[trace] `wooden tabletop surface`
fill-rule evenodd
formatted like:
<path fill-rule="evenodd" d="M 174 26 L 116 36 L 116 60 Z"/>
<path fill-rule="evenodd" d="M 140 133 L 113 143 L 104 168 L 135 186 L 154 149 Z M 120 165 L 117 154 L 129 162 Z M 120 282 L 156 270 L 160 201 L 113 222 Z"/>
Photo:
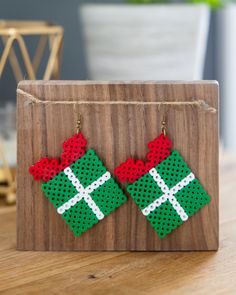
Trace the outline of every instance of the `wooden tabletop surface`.
<path fill-rule="evenodd" d="M 0 294 L 77 294 L 81 295 L 100 294 L 124 295 L 143 294 L 236 294 L 236 209 L 236 159 L 225 155 L 221 164 L 220 209 L 220 248 L 218 252 L 154 252 L 50 252 L 30 252 L 16 251 L 15 220 L 15 207 L 0 207 Z"/>

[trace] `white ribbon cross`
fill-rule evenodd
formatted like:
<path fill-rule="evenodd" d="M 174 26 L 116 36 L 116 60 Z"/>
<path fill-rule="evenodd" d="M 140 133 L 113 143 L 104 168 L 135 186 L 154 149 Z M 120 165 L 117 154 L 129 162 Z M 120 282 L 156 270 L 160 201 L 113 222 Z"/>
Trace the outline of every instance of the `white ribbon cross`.
<path fill-rule="evenodd" d="M 75 196 L 66 202 L 58 208 L 57 207 L 57 211 L 59 214 L 63 214 L 66 210 L 68 210 L 72 207 L 77 203 L 83 199 L 91 209 L 98 219 L 99 220 L 103 219 L 104 215 L 96 204 L 93 200 L 90 194 L 100 186 L 102 185 L 111 178 L 111 176 L 110 172 L 106 172 L 100 177 L 95 181 L 87 187 L 85 189 L 79 180 L 75 175 L 71 169 L 72 168 L 68 167 L 64 169 L 64 172 L 78 192 Z"/>
<path fill-rule="evenodd" d="M 146 216 L 148 215 L 162 204 L 166 202 L 168 200 L 182 220 L 185 221 L 189 218 L 187 214 L 176 199 L 175 194 L 190 183 L 190 182 L 194 180 L 195 178 L 194 174 L 192 172 L 183 179 L 173 187 L 170 190 L 168 187 L 165 183 L 164 181 L 158 173 L 155 168 L 151 168 L 153 169 L 149 170 L 149 174 L 151 175 L 158 186 L 162 190 L 163 194 L 163 195 L 154 201 L 141 211 Z"/>

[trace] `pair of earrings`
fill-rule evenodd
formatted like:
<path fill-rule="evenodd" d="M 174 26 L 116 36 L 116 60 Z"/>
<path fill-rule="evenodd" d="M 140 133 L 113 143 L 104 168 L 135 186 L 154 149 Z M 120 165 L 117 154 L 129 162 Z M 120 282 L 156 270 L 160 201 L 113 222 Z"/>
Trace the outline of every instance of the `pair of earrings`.
<path fill-rule="evenodd" d="M 46 196 L 54 206 L 73 232 L 75 236 L 79 236 L 97 223 L 121 205 L 126 202 L 127 198 L 117 183 L 98 157 L 94 150 L 84 151 L 87 141 L 80 131 L 81 123 L 80 118 L 77 122 L 77 133 L 63 143 L 63 150 L 60 160 L 44 157 L 29 168 L 29 172 L 33 175 L 34 179 L 43 181 L 42 190 Z M 120 181 L 129 183 L 126 189 L 148 220 L 161 239 L 186 221 L 206 204 L 210 202 L 210 198 L 176 149 L 171 151 L 172 144 L 166 133 L 166 122 L 162 120 L 162 134 L 148 144 L 149 151 L 146 156 L 146 161 L 129 159 L 115 168 L 114 173 Z"/>

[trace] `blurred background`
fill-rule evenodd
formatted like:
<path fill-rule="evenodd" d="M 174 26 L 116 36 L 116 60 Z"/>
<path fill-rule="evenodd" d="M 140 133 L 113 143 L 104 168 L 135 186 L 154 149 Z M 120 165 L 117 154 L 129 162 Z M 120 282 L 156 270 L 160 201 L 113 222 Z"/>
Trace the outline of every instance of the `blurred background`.
<path fill-rule="evenodd" d="M 234 81 L 236 74 L 236 1 L 210 0 L 169 1 L 141 0 L 84 1 L 76 0 L 65 1 L 61 0 L 40 1 L 24 0 L 0 0 L 0 182 L 0 194 L 6 194 L 8 203 L 14 202 L 15 186 L 16 144 L 15 116 L 16 88 L 17 82 L 22 79 L 111 80 L 218 80 L 220 84 L 221 100 L 221 149 L 235 153 L 236 149 L 236 138 L 234 128 L 236 124 L 236 116 L 234 115 L 236 86 Z"/>

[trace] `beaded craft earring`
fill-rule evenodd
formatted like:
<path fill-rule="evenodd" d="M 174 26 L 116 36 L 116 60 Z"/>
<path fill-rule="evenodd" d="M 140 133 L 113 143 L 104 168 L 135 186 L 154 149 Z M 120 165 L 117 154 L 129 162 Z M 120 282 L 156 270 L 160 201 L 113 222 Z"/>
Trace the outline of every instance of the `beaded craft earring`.
<path fill-rule="evenodd" d="M 114 172 L 121 182 L 127 181 L 131 184 L 127 185 L 127 190 L 138 206 L 149 221 L 160 238 L 164 237 L 186 221 L 206 204 L 210 203 L 210 197 L 191 171 L 177 150 L 170 151 L 172 144 L 167 135 L 166 128 L 166 123 L 164 119 L 162 122 L 162 134 L 148 144 L 149 151 L 146 156 L 146 162 L 139 160 L 136 161 L 131 158 L 126 161 L 115 168 Z"/>
<path fill-rule="evenodd" d="M 75 236 L 79 236 L 108 215 L 127 200 L 121 189 L 110 174 L 106 169 L 97 155 L 94 150 L 89 150 L 85 153 L 85 147 L 87 142 L 80 130 L 80 119 L 77 120 L 77 133 L 72 137 L 66 140 L 63 144 L 63 150 L 60 160 L 56 159 L 51 159 L 44 157 L 29 168 L 29 173 L 32 174 L 35 180 L 43 180 L 42 189 L 47 198 L 52 202 L 57 211 L 69 226 Z"/>

